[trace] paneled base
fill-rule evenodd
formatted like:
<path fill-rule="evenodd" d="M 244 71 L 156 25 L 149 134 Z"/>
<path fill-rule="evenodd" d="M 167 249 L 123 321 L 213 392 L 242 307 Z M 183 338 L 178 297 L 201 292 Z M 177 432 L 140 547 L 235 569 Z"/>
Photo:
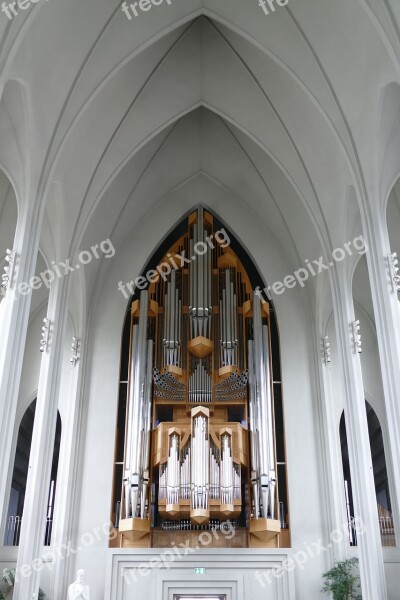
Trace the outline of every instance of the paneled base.
<path fill-rule="evenodd" d="M 149 600 L 173 600 L 175 595 L 225 595 L 227 600 L 242 600 L 247 597 L 256 600 L 295 600 L 294 583 L 294 574 L 283 568 L 279 576 L 272 575 L 291 555 L 291 550 L 250 550 L 188 549 L 184 544 L 173 549 L 167 549 L 161 552 L 156 550 L 138 551 L 109 550 L 106 585 L 104 600 L 135 600 L 140 597 Z"/>

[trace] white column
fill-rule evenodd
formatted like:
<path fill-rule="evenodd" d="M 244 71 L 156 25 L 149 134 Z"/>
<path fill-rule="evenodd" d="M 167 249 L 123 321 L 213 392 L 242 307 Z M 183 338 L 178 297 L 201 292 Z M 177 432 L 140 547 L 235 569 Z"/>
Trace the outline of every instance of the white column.
<path fill-rule="evenodd" d="M 60 457 L 57 481 L 57 488 L 52 535 L 52 547 L 59 548 L 67 546 L 72 539 L 74 520 L 74 501 L 76 482 L 79 434 L 82 415 L 82 396 L 80 392 L 82 376 L 81 359 L 73 366 L 69 366 L 72 370 L 68 398 L 68 410 L 64 419 L 60 450 Z M 57 555 L 53 565 L 51 577 L 50 598 L 55 600 L 67 597 L 69 563 L 68 557 L 63 560 L 57 559 Z M 83 350 L 81 344 L 80 350 L 81 358 Z"/>
<path fill-rule="evenodd" d="M 322 381 L 320 397 L 321 425 L 322 438 L 321 445 L 323 456 L 324 477 L 326 482 L 325 491 L 327 495 L 327 503 L 330 509 L 328 513 L 329 527 L 329 534 L 339 529 L 342 533 L 347 520 L 343 482 L 343 472 L 340 447 L 339 426 L 334 408 L 331 378 L 332 369 L 335 368 L 335 372 L 340 369 L 340 365 L 325 364 L 323 358 L 322 339 L 327 334 L 324 332 L 323 336 L 317 339 L 318 357 L 322 371 Z M 346 557 L 349 544 L 349 539 L 345 535 L 340 542 L 332 544 L 331 555 L 334 560 L 342 560 Z M 328 538 L 327 545 L 332 541 Z"/>
<path fill-rule="evenodd" d="M 35 566 L 34 560 L 42 556 L 45 530 L 46 512 L 56 425 L 62 353 L 63 349 L 62 339 L 66 320 L 66 293 L 68 279 L 56 279 L 52 285 L 50 292 L 48 311 L 48 317 L 50 321 L 50 337 L 48 349 L 43 353 L 39 380 L 39 384 L 26 490 L 17 564 L 17 572 L 20 576 L 14 587 L 13 600 L 27 600 L 33 598 L 38 598 L 39 582 L 40 573 L 35 569 L 27 576 L 21 576 L 21 568 L 28 570 L 27 565 Z"/>
<path fill-rule="evenodd" d="M 369 243 L 370 247 L 366 256 L 367 260 L 374 311 L 386 411 L 388 432 L 389 448 L 385 449 L 386 460 L 390 461 L 393 475 L 390 488 L 392 509 L 395 528 L 397 545 L 400 539 L 400 395 L 400 306 L 397 294 L 388 280 L 388 256 L 391 252 L 386 223 L 383 222 L 380 213 L 376 206 L 372 220 L 374 224 L 371 228 Z"/>
<path fill-rule="evenodd" d="M 18 291 L 18 285 L 29 281 L 35 272 L 39 242 L 39 228 L 34 217 L 31 212 L 27 212 L 19 218 L 13 249 L 16 254 L 16 258 L 12 283 L 7 292 L 2 304 L 0 359 L 0 442 L 1 446 L 0 459 L 0 523 L 0 544 L 3 543 L 9 499 L 9 479 L 7 475 L 12 467 L 13 461 L 12 449 L 19 390 L 30 311 L 31 294 L 21 295 Z"/>
<path fill-rule="evenodd" d="M 339 352 L 342 362 L 344 381 L 345 416 L 355 515 L 363 524 L 364 532 L 358 536 L 358 545 L 360 564 L 360 573 L 363 599 L 386 600 L 387 596 L 383 557 L 379 527 L 377 505 L 373 473 L 365 400 L 360 358 L 353 345 L 351 324 L 355 319 L 353 303 L 345 264 L 339 264 L 336 273 L 332 273 L 334 282 L 332 287 L 333 291 L 335 317 Z"/>

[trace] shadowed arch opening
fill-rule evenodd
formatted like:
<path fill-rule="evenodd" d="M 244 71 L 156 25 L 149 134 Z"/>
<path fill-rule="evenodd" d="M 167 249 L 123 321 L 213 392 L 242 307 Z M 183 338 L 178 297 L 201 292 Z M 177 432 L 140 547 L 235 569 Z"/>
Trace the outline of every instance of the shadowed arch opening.
<path fill-rule="evenodd" d="M 400 177 L 393 187 L 389 196 L 386 211 L 386 219 L 388 234 L 390 245 L 390 249 L 392 253 L 397 253 L 398 258 L 400 255 L 400 238 L 399 234 L 400 228 Z M 398 282 L 398 288 L 400 291 L 400 282 Z"/>
<path fill-rule="evenodd" d="M 389 484 L 381 425 L 377 416 L 370 404 L 366 401 L 366 406 L 369 436 L 371 451 L 376 497 L 378 509 L 382 546 L 395 546 L 395 539 L 391 508 Z M 357 537 L 351 522 L 355 516 L 351 478 L 345 419 L 344 410 L 340 420 L 340 437 L 346 504 L 346 508 L 349 525 L 349 537 L 350 545 L 357 545 Z"/>
<path fill-rule="evenodd" d="M 18 432 L 9 502 L 7 525 L 5 536 L 4 545 L 9 546 L 18 546 L 23 515 L 26 489 L 29 467 L 32 438 L 36 408 L 36 398 L 26 410 L 21 420 Z M 46 525 L 44 545 L 49 546 L 51 542 L 52 525 L 53 521 L 54 502 L 56 490 L 59 457 L 62 427 L 60 415 L 58 411 L 54 445 L 46 518 Z"/>

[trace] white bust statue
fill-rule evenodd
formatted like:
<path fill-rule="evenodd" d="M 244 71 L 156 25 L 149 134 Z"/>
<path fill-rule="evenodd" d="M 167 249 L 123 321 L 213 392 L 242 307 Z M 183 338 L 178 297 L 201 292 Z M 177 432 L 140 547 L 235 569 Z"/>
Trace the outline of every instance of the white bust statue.
<path fill-rule="evenodd" d="M 77 576 L 76 581 L 69 586 L 68 591 L 68 600 L 89 600 L 89 586 L 84 584 L 84 570 L 77 570 Z"/>

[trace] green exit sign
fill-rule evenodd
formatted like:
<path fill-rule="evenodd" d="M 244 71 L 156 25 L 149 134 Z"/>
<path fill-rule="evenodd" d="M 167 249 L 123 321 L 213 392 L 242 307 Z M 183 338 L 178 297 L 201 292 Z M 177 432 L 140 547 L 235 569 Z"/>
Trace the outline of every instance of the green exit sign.
<path fill-rule="evenodd" d="M 206 573 L 206 569 L 204 568 L 194 568 L 194 574 L 197 575 L 204 575 Z"/>

